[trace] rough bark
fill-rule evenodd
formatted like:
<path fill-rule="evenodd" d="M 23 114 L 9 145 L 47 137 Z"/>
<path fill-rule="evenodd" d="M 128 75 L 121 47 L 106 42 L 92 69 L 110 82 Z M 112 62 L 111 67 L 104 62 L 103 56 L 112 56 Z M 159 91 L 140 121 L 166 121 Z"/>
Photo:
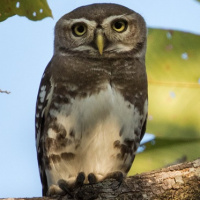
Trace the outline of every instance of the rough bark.
<path fill-rule="evenodd" d="M 89 200 L 97 199 L 122 200 L 185 200 L 200 200 L 200 158 L 194 161 L 171 166 L 160 170 L 144 173 L 127 178 L 119 187 L 117 180 L 108 180 L 92 185 L 86 185 L 74 191 L 74 197 L 72 198 L 68 196 L 59 197 L 59 199 Z M 44 197 L 42 198 L 31 198 L 31 200 L 46 200 L 51 198 Z"/>

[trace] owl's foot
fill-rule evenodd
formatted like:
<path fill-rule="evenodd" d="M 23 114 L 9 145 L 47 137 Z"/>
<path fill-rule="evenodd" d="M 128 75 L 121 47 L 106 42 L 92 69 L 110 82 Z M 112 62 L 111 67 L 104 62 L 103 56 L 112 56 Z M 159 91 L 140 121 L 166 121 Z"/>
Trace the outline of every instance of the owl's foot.
<path fill-rule="evenodd" d="M 72 192 L 73 189 L 80 187 L 84 184 L 85 176 L 84 172 L 80 172 L 77 177 L 75 181 L 76 182 L 71 182 L 71 183 L 66 181 L 62 179 L 61 178 L 58 182 L 59 187 L 65 192 L 65 194 L 71 195 L 69 196 L 73 197 Z"/>
<path fill-rule="evenodd" d="M 56 197 L 60 196 L 65 195 L 65 193 L 59 186 L 55 185 L 51 185 L 48 190 L 47 195 L 48 196 L 53 197 L 57 198 Z"/>
<path fill-rule="evenodd" d="M 90 173 L 88 176 L 89 185 L 90 184 L 95 184 L 97 181 L 97 177 L 93 174 L 95 173 Z"/>
<path fill-rule="evenodd" d="M 58 181 L 58 184 L 60 188 L 61 190 L 62 188 L 62 192 L 63 191 L 65 195 L 67 194 L 73 198 L 73 196 L 70 186 L 65 180 L 61 179 Z"/>
<path fill-rule="evenodd" d="M 124 178 L 124 174 L 120 171 L 116 171 L 114 172 L 108 173 L 104 179 L 102 180 L 110 179 L 114 179 L 118 182 L 117 187 L 117 188 L 120 187 L 121 183 L 122 184 Z"/>
<path fill-rule="evenodd" d="M 85 178 L 85 173 L 84 172 L 80 172 L 77 177 L 76 180 L 74 187 L 77 188 L 75 187 L 79 187 L 83 186 Z"/>
<path fill-rule="evenodd" d="M 120 171 L 116 171 L 114 172 L 108 173 L 104 179 L 104 180 L 107 179 L 114 179 L 121 183 L 123 180 L 124 176 L 122 172 Z"/>
<path fill-rule="evenodd" d="M 120 171 L 117 171 L 109 173 L 104 177 L 101 176 L 103 175 L 95 175 L 94 173 L 90 173 L 88 176 L 88 181 L 90 184 L 94 184 L 100 181 L 103 181 L 107 179 L 114 179 L 119 182 L 119 185 L 121 185 L 121 182 L 122 184 L 124 178 L 124 174 Z"/>

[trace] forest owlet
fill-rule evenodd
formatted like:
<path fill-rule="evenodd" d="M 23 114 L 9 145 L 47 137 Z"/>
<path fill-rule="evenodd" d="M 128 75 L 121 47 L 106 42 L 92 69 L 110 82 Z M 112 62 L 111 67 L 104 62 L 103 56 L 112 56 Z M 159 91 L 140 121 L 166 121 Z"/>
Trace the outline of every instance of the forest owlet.
<path fill-rule="evenodd" d="M 133 162 L 137 149 L 146 129 L 147 109 L 148 105 L 147 84 L 147 79 L 145 65 L 146 39 L 146 27 L 144 19 L 137 13 L 125 7 L 115 4 L 93 4 L 86 6 L 80 7 L 65 15 L 56 23 L 55 30 L 54 53 L 52 58 L 45 70 L 42 78 L 38 94 L 36 109 L 36 137 L 38 160 L 43 188 L 43 195 L 48 195 L 61 194 L 79 185 L 98 182 L 110 177 L 126 176 Z"/>

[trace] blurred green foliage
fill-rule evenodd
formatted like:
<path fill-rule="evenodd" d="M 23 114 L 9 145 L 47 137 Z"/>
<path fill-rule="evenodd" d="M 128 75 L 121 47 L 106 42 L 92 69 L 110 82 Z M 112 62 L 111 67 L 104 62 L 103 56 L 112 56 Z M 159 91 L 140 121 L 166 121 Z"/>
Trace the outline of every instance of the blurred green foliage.
<path fill-rule="evenodd" d="M 35 20 L 40 20 L 46 17 L 52 17 L 52 13 L 51 10 L 48 5 L 46 0 L 0 0 L 0 22 L 5 20 L 10 17 L 14 15 L 25 16 L 29 19 L 32 20 L 37 21 Z"/>
<path fill-rule="evenodd" d="M 149 88 L 149 115 L 147 125 L 147 132 L 155 134 L 156 137 L 155 144 L 148 143 L 144 152 L 137 155 L 135 161 L 129 175 L 163 167 L 168 164 L 173 162 L 185 155 L 189 161 L 200 156 L 200 52 L 200 36 L 188 33 L 177 31 L 160 30 L 156 29 L 149 29 L 146 60 Z"/>

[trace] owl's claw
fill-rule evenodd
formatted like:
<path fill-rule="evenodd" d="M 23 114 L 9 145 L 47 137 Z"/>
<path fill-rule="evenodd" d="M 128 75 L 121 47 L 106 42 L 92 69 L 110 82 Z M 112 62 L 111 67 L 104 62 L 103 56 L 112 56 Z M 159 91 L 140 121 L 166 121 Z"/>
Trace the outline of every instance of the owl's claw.
<path fill-rule="evenodd" d="M 48 189 L 48 191 L 46 195 L 50 197 L 52 197 L 55 198 L 53 197 L 57 198 L 57 197 L 65 195 L 65 191 L 62 190 L 59 186 L 55 185 L 51 185 Z"/>
<path fill-rule="evenodd" d="M 120 171 L 116 171 L 114 172 L 108 173 L 105 178 L 106 179 L 114 179 L 118 181 L 118 182 L 122 182 L 124 177 L 123 173 Z"/>
<path fill-rule="evenodd" d="M 59 187 L 67 194 L 73 198 L 73 195 L 71 191 L 69 186 L 65 180 L 61 179 L 58 181 L 58 183 Z"/>
<path fill-rule="evenodd" d="M 76 179 L 75 186 L 76 187 L 81 187 L 84 183 L 85 177 L 85 173 L 84 172 L 80 172 L 77 177 Z"/>
<path fill-rule="evenodd" d="M 88 180 L 90 184 L 95 184 L 97 181 L 97 177 L 92 173 L 91 172 L 88 176 Z"/>
<path fill-rule="evenodd" d="M 72 192 L 74 188 L 77 188 L 82 186 L 84 182 L 85 178 L 85 176 L 84 172 L 80 172 L 77 177 L 75 182 L 73 183 L 75 184 L 70 184 L 66 182 L 68 181 L 66 181 L 62 179 L 61 178 L 58 182 L 58 185 L 65 193 L 69 195 L 73 198 L 73 196 Z"/>
<path fill-rule="evenodd" d="M 120 184 L 117 185 L 119 188 L 122 183 L 124 178 L 124 174 L 120 171 L 116 171 L 114 172 L 108 173 L 104 179 L 104 180 L 109 179 L 114 179 Z"/>

